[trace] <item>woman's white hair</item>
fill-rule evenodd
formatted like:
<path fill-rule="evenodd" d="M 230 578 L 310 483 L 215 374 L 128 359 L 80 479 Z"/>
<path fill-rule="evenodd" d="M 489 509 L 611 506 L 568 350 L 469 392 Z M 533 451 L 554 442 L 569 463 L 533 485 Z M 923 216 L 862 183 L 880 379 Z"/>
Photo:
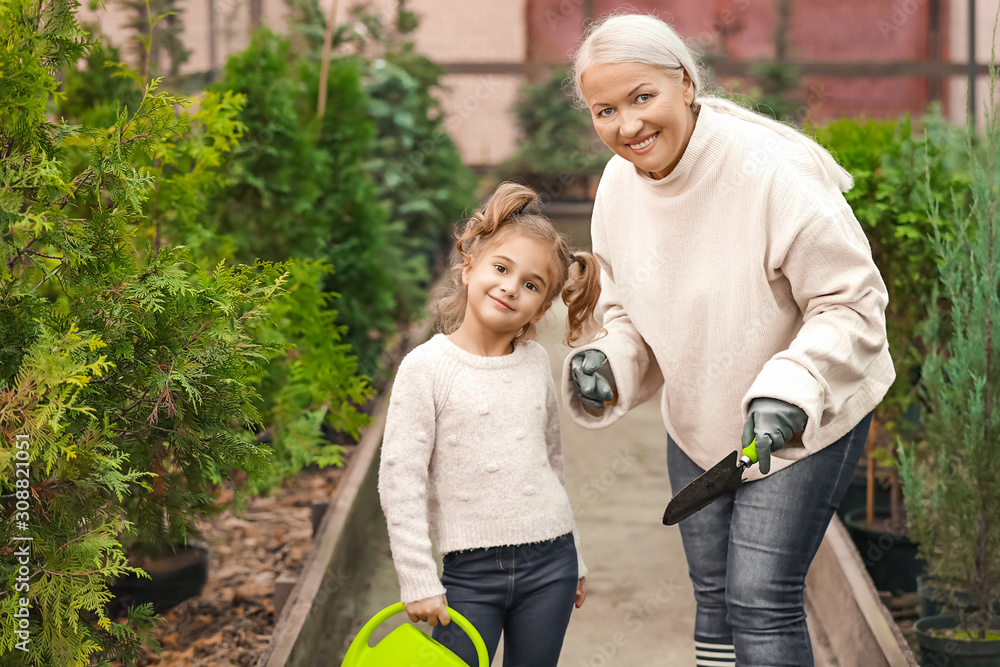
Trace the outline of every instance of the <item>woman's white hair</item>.
<path fill-rule="evenodd" d="M 659 68 L 674 76 L 679 83 L 686 71 L 692 82 L 694 90 L 693 108 L 703 103 L 716 111 L 767 127 L 783 137 L 804 146 L 829 181 L 845 193 L 853 187 L 853 177 L 837 163 L 831 154 L 812 139 L 795 128 L 753 111 L 726 99 L 707 95 L 701 95 L 701 63 L 671 26 L 655 16 L 644 14 L 613 14 L 603 20 L 589 26 L 572 62 L 573 95 L 578 105 L 587 108 L 581 88 L 581 74 L 594 64 L 623 63 L 640 63 Z"/>

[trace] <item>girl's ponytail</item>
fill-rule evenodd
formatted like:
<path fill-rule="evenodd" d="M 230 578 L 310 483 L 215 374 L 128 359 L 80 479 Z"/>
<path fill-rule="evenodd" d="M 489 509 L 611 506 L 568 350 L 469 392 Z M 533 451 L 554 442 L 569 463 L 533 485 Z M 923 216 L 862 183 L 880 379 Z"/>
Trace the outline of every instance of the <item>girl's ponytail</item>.
<path fill-rule="evenodd" d="M 571 347 L 575 341 L 581 338 L 590 327 L 601 292 L 599 263 L 593 255 L 587 252 L 578 251 L 570 255 L 569 277 L 563 290 L 561 296 L 568 309 L 567 325 L 565 343 Z M 600 333 L 605 333 L 603 329 Z"/>

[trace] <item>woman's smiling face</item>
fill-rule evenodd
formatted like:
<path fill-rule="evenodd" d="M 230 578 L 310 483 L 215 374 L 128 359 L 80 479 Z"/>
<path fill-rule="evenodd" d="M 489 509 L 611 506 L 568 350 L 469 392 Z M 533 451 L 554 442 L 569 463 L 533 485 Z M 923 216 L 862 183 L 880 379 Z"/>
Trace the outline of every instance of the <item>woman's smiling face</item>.
<path fill-rule="evenodd" d="M 606 63 L 592 65 L 582 72 L 580 82 L 582 92 L 590 110 L 595 128 L 603 142 L 616 153 L 656 179 L 663 178 L 671 172 L 681 158 L 695 126 L 696 117 L 690 106 L 694 98 L 694 87 L 686 71 L 681 82 L 677 82 L 677 77 L 659 68 L 639 63 Z"/>

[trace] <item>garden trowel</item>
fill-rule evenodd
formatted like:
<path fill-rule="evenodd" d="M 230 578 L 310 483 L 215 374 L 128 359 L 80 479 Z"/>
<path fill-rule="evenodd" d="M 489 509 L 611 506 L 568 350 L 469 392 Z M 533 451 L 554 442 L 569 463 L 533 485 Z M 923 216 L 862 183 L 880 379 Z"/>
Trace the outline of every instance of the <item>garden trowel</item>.
<path fill-rule="evenodd" d="M 716 499 L 734 491 L 742 484 L 742 472 L 758 460 L 754 439 L 741 453 L 735 450 L 714 466 L 684 487 L 669 502 L 664 513 L 662 521 L 663 525 L 674 525 L 710 504 Z"/>

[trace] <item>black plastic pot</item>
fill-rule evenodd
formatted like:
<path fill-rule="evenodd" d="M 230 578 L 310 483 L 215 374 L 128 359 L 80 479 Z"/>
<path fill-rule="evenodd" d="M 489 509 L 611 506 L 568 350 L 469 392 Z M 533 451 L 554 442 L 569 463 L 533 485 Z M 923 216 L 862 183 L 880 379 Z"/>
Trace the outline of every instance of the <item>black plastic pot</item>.
<path fill-rule="evenodd" d="M 867 508 L 867 477 L 862 469 L 853 474 L 850 484 L 837 510 L 837 514 L 843 522 L 851 511 Z M 876 511 L 883 510 L 888 513 L 891 501 L 891 490 L 876 479 L 874 489 L 874 502 Z"/>
<path fill-rule="evenodd" d="M 893 532 L 883 532 L 868 528 L 866 524 L 866 512 L 863 508 L 849 512 L 843 521 L 857 548 L 877 590 L 890 592 L 896 594 L 915 592 L 917 588 L 917 576 L 926 572 L 926 562 L 918 556 L 918 546 L 905 535 Z M 876 518 L 885 519 L 889 517 L 888 509 L 876 508 Z"/>
<path fill-rule="evenodd" d="M 177 547 L 173 554 L 142 564 L 142 568 L 150 575 L 150 579 L 131 575 L 117 579 L 109 588 L 114 597 L 107 605 L 108 615 L 114 618 L 123 615 L 127 609 L 145 603 L 152 603 L 154 612 L 163 613 L 184 601 L 200 594 L 207 580 L 210 551 L 205 546 L 189 545 Z"/>
<path fill-rule="evenodd" d="M 915 623 L 914 627 L 921 650 L 921 667 L 997 667 L 1000 663 L 1000 640 L 968 641 L 931 635 L 934 630 L 951 629 L 955 628 L 957 619 L 954 615 L 939 615 L 920 619 Z M 991 617 L 990 628 L 1000 634 L 1000 617 Z"/>
<path fill-rule="evenodd" d="M 943 583 L 925 574 L 917 576 L 917 591 L 921 598 L 921 611 L 920 616 L 923 618 L 956 612 L 958 606 L 964 611 L 975 611 L 979 606 L 966 591 L 958 590 L 953 586 Z"/>

